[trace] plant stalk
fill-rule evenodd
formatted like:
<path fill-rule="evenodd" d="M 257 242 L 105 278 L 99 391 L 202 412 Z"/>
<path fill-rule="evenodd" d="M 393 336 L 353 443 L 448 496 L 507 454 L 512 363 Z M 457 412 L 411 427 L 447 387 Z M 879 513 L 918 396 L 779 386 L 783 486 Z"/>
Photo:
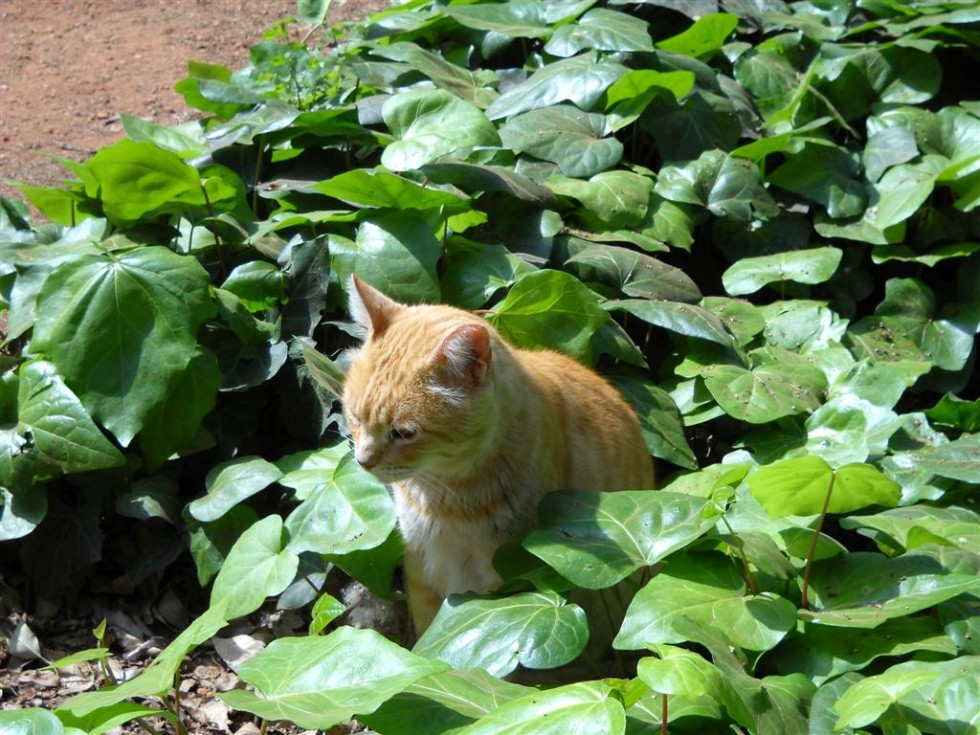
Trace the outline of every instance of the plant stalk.
<path fill-rule="evenodd" d="M 804 574 L 801 591 L 801 609 L 809 609 L 808 592 L 811 571 L 816 548 L 828 510 L 833 490 L 836 477 L 836 470 L 832 474 L 825 500 L 814 533 L 805 563 Z"/>

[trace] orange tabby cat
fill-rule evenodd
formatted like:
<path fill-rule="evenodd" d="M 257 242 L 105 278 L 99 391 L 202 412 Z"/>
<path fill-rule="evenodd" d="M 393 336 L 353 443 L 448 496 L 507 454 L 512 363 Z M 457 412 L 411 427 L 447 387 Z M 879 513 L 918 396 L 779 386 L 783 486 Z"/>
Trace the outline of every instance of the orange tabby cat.
<path fill-rule="evenodd" d="M 573 360 L 556 352 L 520 350 L 508 344 L 488 323 L 476 315 L 445 305 L 404 306 L 354 277 L 350 284 L 350 312 L 367 337 L 352 359 L 343 390 L 344 411 L 359 463 L 392 487 L 401 531 L 405 541 L 405 571 L 411 615 L 417 634 L 426 630 L 443 599 L 452 592 L 490 592 L 502 582 L 492 566 L 493 553 L 503 542 L 520 538 L 534 527 L 538 502 L 549 491 L 568 488 L 603 490 L 646 489 L 653 487 L 653 468 L 634 412 L 605 380 Z"/>

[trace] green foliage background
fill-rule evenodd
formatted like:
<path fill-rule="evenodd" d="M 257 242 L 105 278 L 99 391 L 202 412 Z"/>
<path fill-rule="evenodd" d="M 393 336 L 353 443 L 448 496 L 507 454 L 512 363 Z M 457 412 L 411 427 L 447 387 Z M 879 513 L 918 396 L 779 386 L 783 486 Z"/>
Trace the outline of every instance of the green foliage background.
<path fill-rule="evenodd" d="M 608 495 L 580 491 L 544 500 L 539 530 L 498 554 L 507 595 L 454 597 L 411 652 L 375 633 L 332 623 L 344 608 L 323 594 L 312 609 L 311 638 L 279 639 L 238 672 L 252 688 L 222 695 L 235 708 L 321 730 L 356 714 L 379 733 L 659 732 L 750 733 L 976 733 L 979 708 L 980 413 L 974 369 L 980 310 L 980 104 L 966 70 L 978 62 L 980 7 L 971 0 L 687 0 L 466 3 L 415 0 L 357 23 L 323 30 L 322 49 L 289 41 L 282 24 L 251 49 L 251 65 L 239 72 L 195 61 L 177 88 L 205 119 L 168 128 L 127 116 L 127 138 L 81 164 L 63 161 L 74 178 L 61 188 L 21 187 L 51 224 L 32 224 L 22 203 L 0 200 L 0 485 L 5 578 L 43 599 L 65 599 L 99 565 L 143 583 L 189 552 L 211 604 L 141 676 L 120 686 L 77 696 L 55 711 L 0 715 L 5 727 L 95 733 L 155 711 L 134 700 L 163 701 L 185 653 L 273 596 L 303 605 L 336 567 L 387 595 L 400 550 L 388 491 L 352 461 L 333 399 L 343 375 L 341 351 L 352 343 L 343 290 L 352 272 L 403 301 L 439 301 L 480 310 L 516 344 L 562 350 L 606 373 L 636 407 L 664 486 Z M 635 671 L 569 669 L 597 625 L 571 597 L 620 584 L 652 566 L 616 633 L 614 647 L 640 656 Z M 543 670 L 536 688 L 501 679 L 518 668 Z M 304 20 L 321 23 L 326 3 L 299 2 Z"/>

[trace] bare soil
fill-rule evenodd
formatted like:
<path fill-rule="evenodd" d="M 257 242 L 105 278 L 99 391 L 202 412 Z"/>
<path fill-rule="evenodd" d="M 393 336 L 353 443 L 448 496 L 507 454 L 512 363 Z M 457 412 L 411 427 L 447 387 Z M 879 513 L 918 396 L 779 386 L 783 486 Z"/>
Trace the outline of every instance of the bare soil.
<path fill-rule="evenodd" d="M 240 68 L 248 63 L 248 49 L 278 20 L 296 15 L 296 0 L 0 0 L 0 196 L 23 199 L 13 181 L 51 187 L 69 177 L 64 168 L 45 154 L 81 161 L 125 135 L 119 114 L 127 113 L 163 124 L 178 124 L 197 115 L 174 90 L 191 59 Z M 112 678 L 128 678 L 137 673 L 179 631 L 188 618 L 180 600 L 162 606 L 168 595 L 118 597 L 102 593 L 77 602 L 73 612 L 27 610 L 0 578 L 0 711 L 32 707 L 53 708 L 75 693 L 94 690 L 107 682 L 107 671 L 90 662 L 52 671 L 43 669 L 44 661 L 28 653 L 33 648 L 48 661 L 94 646 L 92 630 L 99 620 L 107 620 Z M 178 691 L 185 733 L 259 733 L 253 719 L 230 711 L 213 695 L 239 684 L 227 655 L 215 645 L 196 649 L 182 667 Z M 358 19 L 385 6 L 386 0 L 334 0 L 327 22 Z M 265 619 L 241 634 L 246 646 L 272 628 L 301 629 L 306 621 Z M 330 735 L 360 731 L 355 723 L 332 728 Z M 137 723 L 126 724 L 111 733 L 140 733 Z M 270 726 L 268 733 L 297 733 L 299 728 Z M 173 723 L 153 722 L 160 733 L 174 732 Z M 171 622 L 167 607 L 183 622 Z M 296 38 L 307 30 L 296 27 Z"/>
<path fill-rule="evenodd" d="M 128 113 L 162 124 L 178 124 L 194 116 L 173 86 L 186 75 L 188 59 L 223 64 L 235 70 L 248 64 L 248 47 L 260 40 L 262 33 L 280 19 L 296 15 L 296 0 L 0 0 L 0 195 L 10 198 L 24 198 L 11 181 L 44 186 L 56 185 L 69 176 L 62 166 L 44 155 L 49 154 L 80 161 L 124 135 L 119 113 Z M 358 19 L 386 5 L 385 0 L 333 0 L 327 22 Z"/>

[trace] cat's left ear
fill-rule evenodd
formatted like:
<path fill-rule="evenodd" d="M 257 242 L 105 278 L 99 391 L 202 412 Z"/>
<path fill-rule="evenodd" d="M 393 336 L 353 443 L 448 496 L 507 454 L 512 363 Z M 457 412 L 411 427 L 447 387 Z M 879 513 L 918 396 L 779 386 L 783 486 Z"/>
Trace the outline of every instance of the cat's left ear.
<path fill-rule="evenodd" d="M 354 275 L 352 275 L 348 283 L 349 303 L 349 311 L 356 324 L 360 326 L 366 339 L 379 336 L 387 329 L 395 314 L 402 309 L 402 305 L 386 296 Z"/>
<path fill-rule="evenodd" d="M 442 340 L 435 353 L 435 359 L 437 364 L 446 368 L 452 376 L 470 381 L 475 385 L 482 384 L 490 365 L 492 354 L 489 331 L 485 326 L 478 324 L 465 324 L 455 328 Z"/>

